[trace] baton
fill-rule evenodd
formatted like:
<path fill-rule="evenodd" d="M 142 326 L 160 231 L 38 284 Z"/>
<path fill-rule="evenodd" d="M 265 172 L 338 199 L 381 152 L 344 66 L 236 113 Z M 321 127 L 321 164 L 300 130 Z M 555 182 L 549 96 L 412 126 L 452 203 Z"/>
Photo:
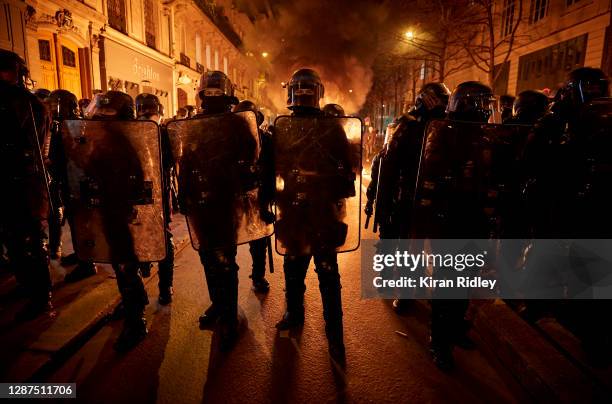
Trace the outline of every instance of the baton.
<path fill-rule="evenodd" d="M 267 238 L 267 243 L 268 257 L 269 261 L 270 273 L 274 273 L 273 253 L 272 245 L 271 240 L 271 236 L 270 236 L 268 237 Z"/>
<path fill-rule="evenodd" d="M 34 153 L 37 154 L 35 162 L 35 167 L 38 159 L 38 164 L 40 164 L 40 168 L 48 198 L 48 205 L 50 212 L 53 212 L 53 202 L 51 199 L 51 195 L 50 188 L 49 184 L 50 178 L 46 169 L 44 159 L 40 145 L 39 140 L 39 134 L 35 119 L 31 102 L 28 103 L 30 112 L 30 116 L 34 130 L 33 149 Z"/>

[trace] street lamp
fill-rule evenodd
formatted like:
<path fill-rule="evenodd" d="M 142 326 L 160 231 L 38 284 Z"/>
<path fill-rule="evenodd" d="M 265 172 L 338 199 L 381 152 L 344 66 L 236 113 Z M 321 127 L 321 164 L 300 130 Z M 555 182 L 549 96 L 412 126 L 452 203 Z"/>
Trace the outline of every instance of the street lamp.
<path fill-rule="evenodd" d="M 263 58 L 267 58 L 269 54 L 270 53 L 263 51 L 265 52 L 261 52 L 263 53 L 261 54 Z"/>
<path fill-rule="evenodd" d="M 413 31 L 411 30 L 407 31 L 406 31 L 404 35 L 406 38 L 407 39 L 411 41 L 414 39 L 415 35 Z"/>

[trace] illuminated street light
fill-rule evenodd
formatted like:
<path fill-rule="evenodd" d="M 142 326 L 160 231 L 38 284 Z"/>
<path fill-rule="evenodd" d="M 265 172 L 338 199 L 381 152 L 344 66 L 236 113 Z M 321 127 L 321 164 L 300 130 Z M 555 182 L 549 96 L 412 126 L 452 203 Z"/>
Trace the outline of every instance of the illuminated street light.
<path fill-rule="evenodd" d="M 263 58 L 267 58 L 269 54 L 268 52 L 262 52 L 262 54 L 261 54 Z"/>
<path fill-rule="evenodd" d="M 411 30 L 408 31 L 404 33 L 406 34 L 404 34 L 406 38 L 406 39 L 411 40 L 413 40 L 415 36 L 413 31 Z"/>
<path fill-rule="evenodd" d="M 354 91 L 351 89 L 349 89 L 349 93 L 352 93 Z"/>

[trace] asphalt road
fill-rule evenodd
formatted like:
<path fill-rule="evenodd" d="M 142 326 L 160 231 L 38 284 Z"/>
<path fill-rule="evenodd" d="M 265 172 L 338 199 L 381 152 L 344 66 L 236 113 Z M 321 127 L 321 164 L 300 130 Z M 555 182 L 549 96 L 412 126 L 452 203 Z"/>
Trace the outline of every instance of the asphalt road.
<path fill-rule="evenodd" d="M 235 348 L 227 353 L 220 353 L 214 332 L 199 330 L 197 319 L 209 300 L 202 269 L 196 252 L 188 246 L 176 259 L 174 303 L 164 308 L 157 304 L 156 282 L 150 282 L 148 289 L 151 302 L 147 309 L 150 332 L 145 341 L 129 353 L 121 355 L 113 351 L 112 344 L 121 329 L 121 321 L 110 321 L 48 378 L 47 382 L 76 382 L 78 402 L 149 403 L 226 403 L 387 402 L 391 403 L 422 402 L 520 402 L 524 395 L 511 378 L 483 347 L 474 351 L 455 350 L 457 368 L 449 374 L 442 373 L 431 362 L 428 350 L 429 311 L 426 302 L 420 302 L 405 316 L 399 317 L 392 311 L 390 302 L 381 300 L 361 300 L 360 295 L 360 251 L 339 255 L 342 284 L 346 354 L 346 368 L 342 368 L 329 359 L 317 278 L 311 263 L 307 281 L 305 326 L 300 333 L 279 335 L 273 324 L 281 318 L 284 308 L 282 256 L 274 255 L 276 273 L 267 275 L 272 287 L 269 295 L 257 296 L 250 288 L 250 257 L 247 246 L 240 246 L 238 258 L 240 269 L 239 303 L 243 325 L 240 338 Z M 364 237 L 374 237 L 367 231 Z"/>

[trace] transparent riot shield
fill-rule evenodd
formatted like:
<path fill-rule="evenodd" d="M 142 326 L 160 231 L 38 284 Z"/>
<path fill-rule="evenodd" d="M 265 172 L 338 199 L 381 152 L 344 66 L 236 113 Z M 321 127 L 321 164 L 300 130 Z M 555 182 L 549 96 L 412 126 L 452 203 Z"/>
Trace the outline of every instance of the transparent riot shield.
<path fill-rule="evenodd" d="M 281 116 L 275 120 L 274 143 L 274 156 L 276 180 L 276 250 L 281 255 L 307 255 L 330 252 L 345 252 L 358 249 L 360 240 L 361 176 L 361 153 L 362 123 L 359 118 L 318 116 L 309 117 Z"/>
<path fill-rule="evenodd" d="M 179 202 L 182 211 L 186 216 L 193 248 L 197 250 L 221 248 L 241 244 L 268 236 L 273 233 L 273 226 L 265 221 L 261 214 L 265 208 L 262 204 L 259 185 L 260 179 L 257 166 L 261 148 L 255 113 L 247 111 L 236 113 L 229 113 L 169 122 L 167 128 L 174 158 L 177 163 Z"/>
<path fill-rule="evenodd" d="M 66 161 L 68 197 L 66 203 L 72 223 L 72 235 L 74 247 L 78 257 L 82 260 L 111 263 L 144 262 L 162 261 L 166 254 L 164 230 L 165 224 L 162 191 L 162 170 L 160 148 L 159 126 L 151 121 L 118 121 L 66 120 L 62 126 L 62 139 Z"/>
<path fill-rule="evenodd" d="M 426 130 L 416 187 L 414 209 L 415 221 L 412 236 L 418 238 L 434 237 L 484 238 L 504 236 L 504 229 L 508 221 L 508 212 L 512 211 L 519 195 L 518 157 L 532 127 L 528 125 L 512 125 L 490 124 L 444 120 L 431 121 Z"/>

